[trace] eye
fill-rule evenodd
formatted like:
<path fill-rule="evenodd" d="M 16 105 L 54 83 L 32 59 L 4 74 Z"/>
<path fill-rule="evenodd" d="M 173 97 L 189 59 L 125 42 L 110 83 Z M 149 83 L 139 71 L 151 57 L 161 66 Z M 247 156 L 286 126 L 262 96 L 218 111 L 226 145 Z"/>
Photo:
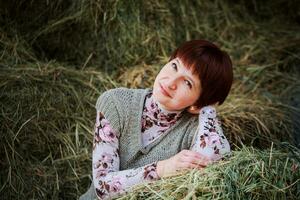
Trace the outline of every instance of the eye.
<path fill-rule="evenodd" d="M 185 84 L 190 88 L 192 88 L 192 85 L 190 81 L 188 80 L 184 80 Z"/>
<path fill-rule="evenodd" d="M 177 67 L 176 63 L 172 63 L 171 67 L 176 71 L 177 71 Z"/>

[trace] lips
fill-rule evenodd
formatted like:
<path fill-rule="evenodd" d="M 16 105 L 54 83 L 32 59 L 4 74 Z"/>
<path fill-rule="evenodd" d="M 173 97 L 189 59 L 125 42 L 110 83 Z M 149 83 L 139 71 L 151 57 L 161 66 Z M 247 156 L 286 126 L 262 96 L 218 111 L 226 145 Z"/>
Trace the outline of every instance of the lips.
<path fill-rule="evenodd" d="M 164 87 L 160 84 L 159 84 L 161 92 L 162 92 L 162 94 L 171 98 L 171 96 Z"/>

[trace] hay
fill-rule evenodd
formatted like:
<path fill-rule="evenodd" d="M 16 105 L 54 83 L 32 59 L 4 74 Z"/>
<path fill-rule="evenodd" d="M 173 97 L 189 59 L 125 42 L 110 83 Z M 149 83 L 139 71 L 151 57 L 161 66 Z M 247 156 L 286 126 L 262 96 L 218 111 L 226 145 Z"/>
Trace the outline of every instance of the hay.
<path fill-rule="evenodd" d="M 202 171 L 196 170 L 192 170 L 186 173 L 171 178 L 165 179 L 155 182 L 137 186 L 130 193 L 118 199 L 197 199 L 300 199 L 300 152 L 292 148 L 289 153 L 274 148 L 266 149 L 262 151 L 247 147 L 244 147 L 234 152 L 231 158 L 214 165 L 208 167 Z"/>
<path fill-rule="evenodd" d="M 90 173 L 90 149 L 92 138 L 92 129 L 95 115 L 94 104 L 98 96 L 102 91 L 113 87 L 111 81 L 102 73 L 90 70 L 78 71 L 66 68 L 54 63 L 38 63 L 40 64 L 1 69 L 0 78 L 0 85 L 1 91 L 0 98 L 2 106 L 0 118 L 1 142 L 0 153 L 5 162 L 1 162 L 1 193 L 6 190 L 11 192 L 3 194 L 6 199 L 29 198 L 57 199 L 62 197 L 75 199 L 79 194 L 79 180 L 86 178 L 86 182 Z"/>
<path fill-rule="evenodd" d="M 86 190 L 90 183 L 91 175 L 91 153 L 92 131 L 95 114 L 94 105 L 97 97 L 105 90 L 116 87 L 123 86 L 135 88 L 150 87 L 159 68 L 166 62 L 172 50 L 182 42 L 189 39 L 202 38 L 214 41 L 230 54 L 234 61 L 235 81 L 231 93 L 224 105 L 218 108 L 226 135 L 236 149 L 233 158 L 206 170 L 213 175 L 207 179 L 198 172 L 174 178 L 179 184 L 189 180 L 198 180 L 188 189 L 183 185 L 179 188 L 175 181 L 160 192 L 155 186 L 144 193 L 130 194 L 132 198 L 159 198 L 152 193 L 163 196 L 172 190 L 177 197 L 190 197 L 241 198 L 248 193 L 251 197 L 268 199 L 286 197 L 299 197 L 299 175 L 298 171 L 292 175 L 288 170 L 294 163 L 299 164 L 292 156 L 278 150 L 272 152 L 271 165 L 266 160 L 271 152 L 266 150 L 238 149 L 244 145 L 252 145 L 261 149 L 269 148 L 271 142 L 278 147 L 283 140 L 293 142 L 289 136 L 293 130 L 290 115 L 299 112 L 299 108 L 287 105 L 291 94 L 300 86 L 299 78 L 300 54 L 299 50 L 300 34 L 296 0 L 285 2 L 279 0 L 242 2 L 222 1 L 217 0 L 212 2 L 196 1 L 181 1 L 175 4 L 173 0 L 159 1 L 105 1 L 91 0 L 69 1 L 12 1 L 0 4 L 0 132 L 0 157 L 0 196 L 6 199 L 75 199 Z M 282 177 L 275 176 L 272 172 L 286 172 Z M 208 181 L 203 190 L 199 189 L 204 179 Z M 255 176 L 247 180 L 250 170 Z M 263 178 L 257 175 L 263 170 Z M 246 167 L 244 174 L 238 172 Z M 230 184 L 225 186 L 221 182 Z"/>
<path fill-rule="evenodd" d="M 29 4 L 26 0 L 17 1 L 13 0 L 8 3 L 4 3 L 0 10 L 3 14 L 0 18 L 4 22 L 5 32 L 11 32 L 21 35 L 24 39 L 34 50 L 39 60 L 46 62 L 53 59 L 73 65 L 83 65 L 91 55 L 89 63 L 111 72 L 122 66 L 135 66 L 143 62 L 150 64 L 158 60 L 160 56 L 168 56 L 174 48 L 184 41 L 195 38 L 204 38 L 214 41 L 227 50 L 237 63 L 252 64 L 267 64 L 276 62 L 280 60 L 287 60 L 294 65 L 298 60 L 294 53 L 299 45 L 299 28 L 297 20 L 299 15 L 296 9 L 298 5 L 297 0 L 293 0 L 288 3 L 284 3 L 279 0 L 262 2 L 257 1 L 251 2 L 237 3 L 229 1 L 217 1 L 212 2 L 198 1 L 181 1 L 175 4 L 173 0 L 159 1 L 155 0 L 145 1 L 102 1 L 94 0 L 62 1 L 33 1 Z M 287 70 L 291 69 L 291 65 L 283 66 Z M 273 13 L 277 13 L 276 18 Z"/>

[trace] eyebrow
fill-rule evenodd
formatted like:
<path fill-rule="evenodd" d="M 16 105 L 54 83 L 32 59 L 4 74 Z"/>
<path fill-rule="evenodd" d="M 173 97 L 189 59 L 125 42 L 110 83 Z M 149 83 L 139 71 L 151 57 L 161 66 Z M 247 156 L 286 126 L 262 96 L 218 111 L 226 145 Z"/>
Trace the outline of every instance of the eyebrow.
<path fill-rule="evenodd" d="M 186 75 L 186 77 L 193 83 L 191 84 L 195 86 L 195 84 L 193 80 L 190 76 Z M 183 67 L 184 68 L 186 67 L 182 66 L 181 65 L 179 62 L 178 58 L 175 59 L 175 60 L 179 66 Z"/>

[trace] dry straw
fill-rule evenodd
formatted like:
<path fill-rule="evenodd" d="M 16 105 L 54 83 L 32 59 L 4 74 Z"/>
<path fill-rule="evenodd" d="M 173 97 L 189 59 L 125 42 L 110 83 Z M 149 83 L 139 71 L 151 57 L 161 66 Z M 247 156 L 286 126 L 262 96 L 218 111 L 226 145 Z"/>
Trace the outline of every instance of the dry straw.
<path fill-rule="evenodd" d="M 250 1 L 237 3 L 230 1 L 179 1 L 175 3 L 171 0 L 129 1 L 115 0 L 111 1 L 91 0 L 67 1 L 56 0 L 50 1 L 13 1 L 1 2 L 0 11 L 0 153 L 0 196 L 4 199 L 76 199 L 89 187 L 91 176 L 91 151 L 95 113 L 94 105 L 98 96 L 104 91 L 111 88 L 123 86 L 135 88 L 150 87 L 158 71 L 166 62 L 172 50 L 182 42 L 189 39 L 204 38 L 215 42 L 230 54 L 234 61 L 235 81 L 227 101 L 218 110 L 226 134 L 235 150 L 232 157 L 201 172 L 194 171 L 144 186 L 139 186 L 134 192 L 127 195 L 124 199 L 293 199 L 300 199 L 299 172 L 299 153 L 287 145 L 281 147 L 282 141 L 292 142 L 293 122 L 292 114 L 299 113 L 299 109 L 288 105 L 290 97 L 299 87 L 299 26 L 296 0 L 283 3 L 279 0 L 270 1 Z M 274 148 L 269 149 L 273 141 Z"/>
<path fill-rule="evenodd" d="M 171 178 L 161 180 L 154 183 L 149 183 L 135 187 L 132 191 L 120 199 L 175 199 L 254 199 L 297 199 L 300 195 L 300 172 L 299 167 L 300 152 L 292 147 L 291 148 L 292 155 L 286 152 L 280 151 L 272 147 L 262 151 L 256 150 L 245 146 L 233 152 L 231 157 L 215 165 L 210 166 L 201 171 L 197 170 L 193 170 Z"/>

